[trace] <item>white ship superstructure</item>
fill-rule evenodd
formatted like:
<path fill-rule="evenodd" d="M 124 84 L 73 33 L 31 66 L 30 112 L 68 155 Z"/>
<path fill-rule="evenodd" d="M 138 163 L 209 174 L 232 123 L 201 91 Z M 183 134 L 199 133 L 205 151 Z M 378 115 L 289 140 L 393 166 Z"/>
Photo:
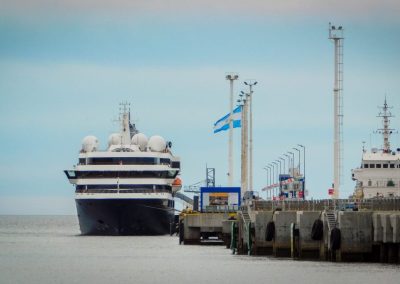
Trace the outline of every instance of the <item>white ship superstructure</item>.
<path fill-rule="evenodd" d="M 75 197 L 81 230 L 83 234 L 159 234 L 168 233 L 174 216 L 174 192 L 180 189 L 180 181 L 177 177 L 180 171 L 180 159 L 171 153 L 171 143 L 166 141 L 160 136 L 153 136 L 149 139 L 143 134 L 138 132 L 134 125 L 130 123 L 130 114 L 125 103 L 120 117 L 121 127 L 120 132 L 110 135 L 108 143 L 108 148 L 104 151 L 98 150 L 98 139 L 92 135 L 84 138 L 77 165 L 71 170 L 64 171 L 70 182 L 75 185 Z"/>
<path fill-rule="evenodd" d="M 390 128 L 390 118 L 393 117 L 385 99 L 385 101 L 381 111 L 378 116 L 382 118 L 383 122 L 383 128 L 377 130 L 378 133 L 382 134 L 383 138 L 383 145 L 381 149 L 373 148 L 369 151 L 363 149 L 362 159 L 360 167 L 352 170 L 352 176 L 353 180 L 357 181 L 355 190 L 354 197 L 359 198 L 399 197 L 400 197 L 400 148 L 392 149 L 390 142 L 390 136 L 394 133 L 394 129 Z"/>

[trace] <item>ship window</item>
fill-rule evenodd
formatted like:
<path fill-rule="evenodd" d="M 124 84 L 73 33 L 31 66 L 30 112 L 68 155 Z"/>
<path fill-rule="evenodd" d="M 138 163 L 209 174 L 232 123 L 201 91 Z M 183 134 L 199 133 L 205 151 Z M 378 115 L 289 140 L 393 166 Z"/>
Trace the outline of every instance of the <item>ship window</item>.
<path fill-rule="evenodd" d="M 76 188 L 76 192 L 81 192 L 104 193 L 112 193 L 116 191 L 117 189 L 124 190 L 124 192 L 128 192 L 132 193 L 139 192 L 151 192 L 155 190 L 164 192 L 171 191 L 172 187 L 168 185 L 152 185 L 154 184 L 146 185 L 137 185 L 127 184 L 129 185 L 122 184 L 118 185 L 116 184 L 112 184 L 110 185 L 77 185 Z"/>
<path fill-rule="evenodd" d="M 86 159 L 84 158 L 79 158 L 79 164 L 81 165 L 85 165 L 86 163 Z"/>
<path fill-rule="evenodd" d="M 383 168 L 388 168 L 388 164 L 383 164 Z"/>
<path fill-rule="evenodd" d="M 375 168 L 375 164 L 370 164 L 370 168 Z"/>
<path fill-rule="evenodd" d="M 164 164 L 162 165 L 166 164 L 169 165 L 170 163 L 170 159 L 162 158 L 160 158 L 160 164 Z"/>
<path fill-rule="evenodd" d="M 180 162 L 172 162 L 171 165 L 172 168 L 180 168 Z"/>
<path fill-rule="evenodd" d="M 381 168 L 383 166 L 380 164 L 376 164 L 376 168 Z"/>
<path fill-rule="evenodd" d="M 64 171 L 68 178 L 71 179 L 75 179 L 77 176 L 76 172 L 74 171 Z"/>
<path fill-rule="evenodd" d="M 163 159 L 147 157 L 114 157 L 108 158 L 110 157 L 96 158 L 89 158 L 88 160 L 88 164 L 93 165 L 116 165 L 120 164 L 127 165 L 149 165 L 164 164 L 168 164 L 170 163 L 170 159 L 163 158 Z"/>
<path fill-rule="evenodd" d="M 80 171 L 76 172 L 77 178 L 166 178 L 170 179 L 175 178 L 179 171 L 173 170 L 168 171 Z"/>
<path fill-rule="evenodd" d="M 364 164 L 364 168 L 369 168 L 369 164 Z"/>
<path fill-rule="evenodd" d="M 395 165 L 394 164 L 390 164 L 390 168 L 395 168 Z"/>

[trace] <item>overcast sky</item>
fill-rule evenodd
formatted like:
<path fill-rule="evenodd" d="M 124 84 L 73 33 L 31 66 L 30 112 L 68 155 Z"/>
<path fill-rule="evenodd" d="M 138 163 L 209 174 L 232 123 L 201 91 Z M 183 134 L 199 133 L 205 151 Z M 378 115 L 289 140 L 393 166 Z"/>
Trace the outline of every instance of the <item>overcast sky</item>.
<path fill-rule="evenodd" d="M 344 55 L 344 169 L 341 198 L 353 193 L 354 183 L 351 179 L 351 169 L 360 165 L 362 141 L 368 146 L 382 147 L 382 138 L 372 133 L 381 124 L 376 114 L 386 95 L 396 117 L 392 119 L 392 126 L 400 129 L 400 5 L 398 1 L 319 1 L 315 0 L 297 1 L 210 1 L 157 1 L 143 0 L 129 1 L 67 0 L 8 1 L 0 0 L 0 150 L 0 214 L 75 214 L 74 190 L 62 172 L 76 164 L 82 138 L 87 135 L 97 135 L 102 147 L 106 148 L 108 136 L 119 127 L 112 121 L 118 116 L 118 103 L 124 100 L 131 102 L 132 115 L 140 131 L 149 136 L 158 134 L 173 142 L 173 152 L 182 158 L 182 178 L 185 186 L 205 179 L 205 165 L 216 168 L 218 185 L 226 185 L 228 133 L 212 134 L 213 123 L 228 112 L 229 85 L 225 78 L 226 72 L 238 72 L 240 79 L 235 86 L 235 95 L 245 89 L 242 83 L 244 79 L 255 79 L 259 82 L 254 91 L 254 182 L 256 191 L 267 184 L 266 173 L 262 168 L 299 144 L 305 144 L 308 197 L 325 198 L 332 182 L 333 138 L 333 44 L 328 39 L 328 22 L 345 26 Z M 239 130 L 235 130 L 235 184 L 240 185 L 239 158 Z M 393 135 L 392 140 L 393 147 L 400 147 L 400 135 Z"/>

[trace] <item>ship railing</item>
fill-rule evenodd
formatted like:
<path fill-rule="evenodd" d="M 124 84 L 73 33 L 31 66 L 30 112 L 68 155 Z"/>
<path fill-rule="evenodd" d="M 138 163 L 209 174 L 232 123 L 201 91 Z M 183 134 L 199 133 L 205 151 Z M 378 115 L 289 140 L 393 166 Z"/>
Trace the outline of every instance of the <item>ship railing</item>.
<path fill-rule="evenodd" d="M 238 211 L 239 210 L 239 206 L 237 205 L 214 205 L 210 206 L 206 206 L 203 210 L 203 212 L 208 213 L 234 213 Z"/>
<path fill-rule="evenodd" d="M 260 211 L 273 211 L 277 210 L 288 211 L 323 211 L 327 210 L 332 211 L 332 210 L 347 211 L 400 211 L 400 198 L 396 197 L 391 198 L 361 199 L 340 199 L 302 200 L 271 200 L 267 201 L 263 200 L 253 201 L 250 206 L 251 210 Z"/>

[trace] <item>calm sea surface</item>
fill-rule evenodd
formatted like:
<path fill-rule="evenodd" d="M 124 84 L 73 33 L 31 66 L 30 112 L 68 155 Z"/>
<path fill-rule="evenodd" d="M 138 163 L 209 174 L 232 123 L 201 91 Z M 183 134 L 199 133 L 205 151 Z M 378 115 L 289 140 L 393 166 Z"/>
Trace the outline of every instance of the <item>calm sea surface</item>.
<path fill-rule="evenodd" d="M 296 261 L 266 257 L 254 257 L 231 255 L 230 251 L 220 246 L 179 246 L 177 237 L 164 236 L 148 237 L 126 237 L 80 236 L 77 218 L 73 216 L 0 216 L 0 283 L 186 283 L 286 283 L 290 284 L 309 283 L 358 283 L 369 284 L 400 283 L 400 266 L 397 265 Z"/>

